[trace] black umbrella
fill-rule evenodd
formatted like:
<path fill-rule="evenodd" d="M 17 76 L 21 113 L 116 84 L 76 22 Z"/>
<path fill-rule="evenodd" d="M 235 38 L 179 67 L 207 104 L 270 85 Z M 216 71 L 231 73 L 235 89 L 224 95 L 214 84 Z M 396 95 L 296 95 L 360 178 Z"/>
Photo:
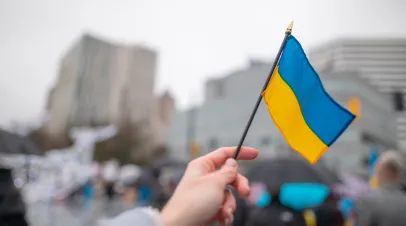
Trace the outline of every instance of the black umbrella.
<path fill-rule="evenodd" d="M 38 148 L 29 138 L 25 137 L 0 129 L 0 153 L 9 154 L 16 154 L 37 155 L 42 155 L 43 153 Z"/>
<path fill-rule="evenodd" d="M 277 189 L 285 183 L 299 183 L 303 182 L 312 183 L 321 183 L 330 186 L 334 184 L 339 183 L 339 179 L 336 175 L 321 164 L 317 164 L 313 165 L 303 159 L 299 158 L 290 157 L 288 158 L 277 158 L 273 159 L 265 160 L 258 162 L 249 170 L 247 174 L 247 178 L 252 182 L 259 182 L 265 184 L 269 188 L 273 188 Z"/>

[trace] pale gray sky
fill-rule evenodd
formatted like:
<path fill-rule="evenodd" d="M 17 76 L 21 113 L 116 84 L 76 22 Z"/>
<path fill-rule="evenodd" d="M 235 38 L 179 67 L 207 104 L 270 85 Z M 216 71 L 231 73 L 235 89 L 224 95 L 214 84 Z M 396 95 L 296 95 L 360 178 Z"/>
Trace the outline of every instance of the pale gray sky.
<path fill-rule="evenodd" d="M 200 101 L 203 95 L 203 83 L 206 78 L 221 75 L 237 67 L 243 67 L 251 56 L 272 60 L 283 37 L 284 30 L 291 20 L 295 20 L 294 33 L 306 50 L 318 44 L 338 37 L 355 36 L 387 36 L 406 37 L 406 27 L 403 23 L 406 19 L 404 0 L 0 0 L 0 125 L 4 125 L 12 120 L 27 120 L 39 114 L 44 107 L 47 93 L 56 78 L 59 59 L 77 37 L 87 30 L 111 40 L 137 44 L 145 44 L 159 51 L 157 92 L 168 88 L 174 93 L 180 107 L 184 107 L 192 101 Z M 196 100 L 191 100 L 190 95 L 194 96 Z"/>

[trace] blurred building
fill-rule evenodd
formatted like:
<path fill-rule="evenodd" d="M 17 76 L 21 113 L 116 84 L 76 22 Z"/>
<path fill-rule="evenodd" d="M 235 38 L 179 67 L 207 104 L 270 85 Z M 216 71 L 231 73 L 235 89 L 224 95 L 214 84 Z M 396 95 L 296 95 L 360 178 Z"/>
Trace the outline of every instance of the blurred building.
<path fill-rule="evenodd" d="M 160 113 L 154 111 L 160 110 L 161 100 L 154 97 L 154 87 L 156 75 L 157 53 L 153 50 L 137 45 L 120 45 L 111 43 L 90 35 L 84 35 L 77 41 L 61 59 L 59 73 L 56 83 L 49 94 L 47 106 L 49 117 L 45 127 L 47 132 L 55 137 L 61 134 L 70 126 L 96 126 L 110 124 L 120 125 L 129 123 L 150 122 L 155 115 Z"/>
<path fill-rule="evenodd" d="M 369 83 L 377 87 L 380 91 L 391 94 L 398 91 L 406 93 L 406 39 L 397 39 L 383 38 L 381 39 L 346 39 L 336 40 L 316 48 L 310 51 L 309 58 L 316 70 L 331 71 L 351 71 L 355 70 L 361 72 L 359 76 L 366 79 Z"/>
<path fill-rule="evenodd" d="M 397 134 L 399 147 L 406 152 L 406 120 L 405 105 L 406 101 L 405 97 L 406 93 L 406 39 L 381 38 L 379 39 L 367 39 L 346 39 L 336 40 L 320 46 L 310 51 L 309 58 L 313 65 L 319 72 L 324 71 L 330 71 L 334 72 L 343 71 L 359 71 L 359 77 L 366 80 L 370 84 L 389 96 L 394 104 L 391 107 L 397 112 Z"/>
<path fill-rule="evenodd" d="M 170 124 L 171 117 L 175 110 L 175 100 L 170 92 L 164 92 L 161 96 L 157 97 L 154 102 L 154 107 L 151 115 L 149 118 L 150 132 L 153 139 L 152 143 L 156 146 L 165 145 L 166 143 L 168 131 Z"/>
<path fill-rule="evenodd" d="M 350 169 L 362 173 L 366 173 L 365 168 L 358 168 L 369 154 L 371 150 L 384 151 L 388 149 L 396 149 L 397 147 L 395 112 L 391 109 L 392 104 L 391 99 L 360 78 L 359 72 L 352 71 L 343 72 L 326 72 L 321 75 L 325 89 L 340 103 L 345 107 L 354 113 L 357 117 L 350 127 L 326 153 L 324 159 L 332 166 L 342 169 Z"/>
<path fill-rule="evenodd" d="M 173 157 L 180 158 L 188 158 L 187 144 L 187 139 L 194 139 L 199 146 L 201 155 L 222 146 L 236 146 L 247 122 L 271 66 L 267 63 L 256 61 L 252 61 L 247 68 L 233 72 L 223 77 L 207 81 L 205 87 L 205 100 L 203 104 L 192 111 L 190 110 L 177 112 L 172 118 L 168 141 L 171 148 Z M 352 171 L 362 171 L 362 161 L 371 148 L 385 149 L 396 147 L 396 141 L 393 115 L 390 108 L 391 103 L 390 99 L 357 77 L 357 72 L 345 71 L 341 72 L 330 72 L 323 75 L 323 82 L 328 92 L 344 106 L 355 101 L 359 117 L 326 153 L 322 158 L 329 166 Z M 278 155 L 291 154 L 292 152 L 282 136 L 275 126 L 264 103 L 261 103 L 244 145 L 255 147 L 259 149 L 261 158 L 272 157 Z M 188 120 L 191 112 L 195 112 L 195 120 L 191 124 Z M 190 138 L 190 127 L 194 127 L 194 138 Z"/>

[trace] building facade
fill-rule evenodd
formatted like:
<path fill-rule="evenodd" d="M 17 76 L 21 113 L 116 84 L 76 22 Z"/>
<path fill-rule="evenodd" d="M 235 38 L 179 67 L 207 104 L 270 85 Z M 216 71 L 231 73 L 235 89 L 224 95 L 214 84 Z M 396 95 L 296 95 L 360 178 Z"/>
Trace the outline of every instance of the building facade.
<path fill-rule="evenodd" d="M 317 71 L 331 71 L 335 72 L 352 70 L 360 72 L 359 77 L 363 79 L 390 97 L 393 103 L 391 107 L 397 111 L 397 136 L 399 148 L 406 153 L 406 115 L 405 111 L 406 97 L 406 39 L 398 39 L 383 38 L 379 39 L 348 39 L 336 40 L 320 46 L 312 50 L 309 55 L 310 60 Z"/>
<path fill-rule="evenodd" d="M 126 46 L 113 44 L 89 35 L 83 35 L 61 59 L 59 75 L 56 84 L 49 93 L 47 108 L 50 117 L 46 125 L 47 132 L 56 136 L 64 131 L 68 126 L 89 126 L 126 123 L 135 123 L 148 118 L 153 108 L 154 102 L 154 90 L 157 56 L 156 52 L 147 48 L 139 46 Z"/>
<path fill-rule="evenodd" d="M 173 114 L 175 110 L 175 104 L 176 106 L 175 100 L 170 92 L 164 92 L 163 94 L 155 98 L 154 105 L 152 113 L 149 118 L 150 132 L 150 136 L 153 140 L 152 141 L 153 146 L 158 147 L 162 147 L 166 145 L 168 130 L 170 126 L 170 121 Z"/>
<path fill-rule="evenodd" d="M 332 71 L 360 71 L 359 77 L 366 79 L 371 84 L 378 88 L 382 92 L 390 94 L 397 91 L 406 93 L 406 39 L 344 39 L 340 40 L 336 40 L 311 50 L 309 55 L 309 59 L 317 71 L 325 70 Z"/>
<path fill-rule="evenodd" d="M 192 139 L 199 145 L 201 154 L 207 153 L 221 146 L 236 146 L 240 138 L 270 69 L 272 65 L 254 60 L 247 68 L 239 70 L 221 78 L 212 79 L 206 82 L 205 91 L 205 101 L 201 106 L 185 111 L 177 112 L 173 116 L 168 137 L 168 142 L 174 158 L 188 158 L 188 139 Z M 362 160 L 374 146 L 379 149 L 394 148 L 396 144 L 393 114 L 390 109 L 390 100 L 371 86 L 356 77 L 356 72 L 331 72 L 323 76 L 323 82 L 326 89 L 337 101 L 346 106 L 350 99 L 356 99 L 360 108 L 358 118 L 326 153 L 323 158 L 329 166 L 353 171 L 362 170 Z M 278 155 L 292 153 L 285 140 L 273 123 L 265 104 L 261 103 L 246 139 L 244 145 L 259 148 L 261 158 L 270 158 Z M 192 110 L 195 114 L 195 120 L 191 123 L 188 119 Z M 190 127 L 193 127 L 194 138 L 190 138 Z"/>

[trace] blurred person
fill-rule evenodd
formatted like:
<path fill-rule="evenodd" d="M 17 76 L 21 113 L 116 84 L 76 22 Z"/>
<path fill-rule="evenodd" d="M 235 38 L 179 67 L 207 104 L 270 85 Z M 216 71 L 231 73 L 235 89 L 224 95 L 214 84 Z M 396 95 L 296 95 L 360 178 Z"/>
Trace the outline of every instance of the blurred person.
<path fill-rule="evenodd" d="M 401 181 L 402 175 L 402 157 L 397 153 L 393 151 L 389 151 L 382 153 L 378 160 L 374 172 L 375 178 L 376 176 L 378 188 L 358 200 L 356 204 L 356 217 L 355 221 L 357 226 L 370 226 L 372 225 L 381 226 L 404 225 L 406 221 L 406 215 L 403 213 L 406 208 L 406 196 L 402 190 Z"/>
<path fill-rule="evenodd" d="M 138 198 L 139 200 L 139 194 L 138 187 L 139 187 L 138 183 L 142 172 L 141 168 L 137 166 L 132 164 L 128 164 L 121 167 L 117 183 L 117 193 L 121 194 L 121 199 L 123 206 L 123 210 L 126 210 L 131 209 L 138 205 L 139 205 Z"/>
<path fill-rule="evenodd" d="M 115 186 L 115 182 L 113 181 L 108 181 L 107 179 L 105 186 L 106 186 L 105 189 L 105 193 L 109 201 L 113 200 L 114 196 L 116 195 Z"/>
<path fill-rule="evenodd" d="M 85 225 L 91 225 L 93 221 L 93 214 L 95 206 L 94 205 L 94 192 L 95 194 L 94 187 L 94 180 L 90 179 L 86 181 L 86 182 L 80 189 L 82 193 L 84 208 L 82 212 L 82 223 Z"/>
<path fill-rule="evenodd" d="M 185 171 L 187 166 L 186 162 L 170 159 L 165 158 L 157 160 L 153 165 L 152 169 L 147 171 L 144 177 L 144 180 L 150 189 L 149 196 L 149 204 L 153 207 L 161 210 L 170 198 L 183 175 Z"/>
<path fill-rule="evenodd" d="M 9 169 L 0 167 L 0 226 L 27 226 L 28 224 L 25 218 L 26 208 L 25 204 L 19 189 L 15 186 L 12 177 L 12 171 Z"/>
<path fill-rule="evenodd" d="M 151 194 L 150 192 L 150 196 L 152 199 L 152 203 L 151 204 L 155 207 L 161 210 L 168 201 L 174 192 L 182 177 L 183 176 L 186 169 L 186 164 L 183 168 L 183 166 L 174 166 L 164 167 L 161 171 L 157 179 L 158 184 L 160 189 L 155 189 L 154 193 L 155 192 L 159 192 L 156 194 Z M 146 195 L 148 194 L 147 192 Z"/>
<path fill-rule="evenodd" d="M 137 206 L 138 204 L 139 193 L 137 188 L 136 184 L 125 184 L 123 187 L 122 201 L 124 205 L 124 209 L 126 210 L 131 209 Z"/>
<path fill-rule="evenodd" d="M 94 181 L 91 179 L 89 179 L 85 184 L 83 187 L 83 195 L 84 201 L 86 206 L 90 205 L 90 204 L 93 199 L 95 194 Z"/>
<path fill-rule="evenodd" d="M 109 201 L 112 201 L 116 193 L 115 192 L 115 184 L 117 181 L 117 175 L 119 174 L 118 169 L 118 164 L 116 160 L 111 160 L 107 162 L 106 162 L 102 172 L 102 176 L 105 182 L 105 193 Z"/>
<path fill-rule="evenodd" d="M 250 190 L 248 180 L 238 173 L 238 169 L 237 162 L 232 157 L 236 149 L 234 146 L 228 148 L 221 148 L 204 156 L 197 158 L 189 163 L 185 173 L 171 198 L 160 213 L 152 208 L 137 208 L 126 212 L 111 220 L 103 223 L 106 225 L 113 226 L 139 225 L 142 226 L 193 226 L 208 225 L 215 222 L 219 222 L 224 225 L 233 223 L 233 214 L 236 209 L 236 201 L 230 190 L 226 189 L 226 185 L 232 185 L 242 197 L 248 197 Z M 244 160 L 251 160 L 256 158 L 258 154 L 258 150 L 248 147 L 243 147 L 240 152 L 239 159 Z M 220 170 L 215 170 L 220 167 Z"/>

